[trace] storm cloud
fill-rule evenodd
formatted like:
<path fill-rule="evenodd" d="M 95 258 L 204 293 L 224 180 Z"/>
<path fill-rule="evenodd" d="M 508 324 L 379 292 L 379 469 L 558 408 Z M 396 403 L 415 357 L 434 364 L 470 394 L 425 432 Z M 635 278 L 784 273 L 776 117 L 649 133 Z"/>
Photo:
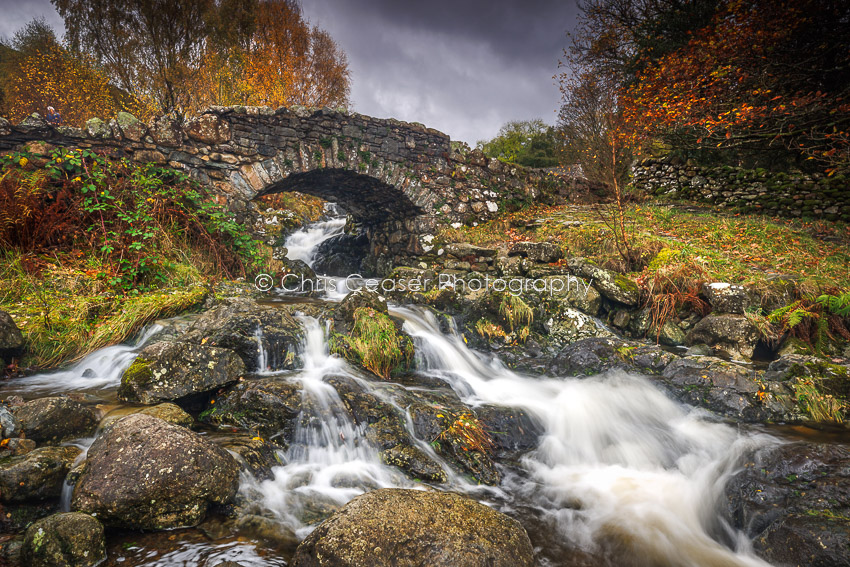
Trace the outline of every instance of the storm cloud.
<path fill-rule="evenodd" d="M 559 101 L 558 87 L 553 77 L 578 11 L 574 0 L 492 0 L 488 1 L 456 0 L 403 1 L 393 0 L 301 0 L 303 12 L 310 22 L 327 30 L 347 54 L 352 75 L 352 109 L 363 114 L 419 122 L 447 133 L 453 138 L 474 144 L 477 140 L 493 137 L 505 121 L 540 118 L 549 123 L 554 122 Z M 61 33 L 63 24 L 48 0 L 0 0 L 0 35 L 7 38 L 33 17 L 43 17 Z"/>

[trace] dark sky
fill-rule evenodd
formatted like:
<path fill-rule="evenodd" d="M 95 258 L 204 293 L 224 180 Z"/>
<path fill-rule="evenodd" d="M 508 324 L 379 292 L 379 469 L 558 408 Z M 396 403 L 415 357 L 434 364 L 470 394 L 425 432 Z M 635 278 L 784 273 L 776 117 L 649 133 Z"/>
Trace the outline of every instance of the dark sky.
<path fill-rule="evenodd" d="M 573 26 L 577 10 L 573 0 L 300 0 L 307 20 L 327 30 L 347 53 L 352 74 L 352 98 L 354 110 L 368 115 L 420 122 L 448 133 L 453 138 L 474 144 L 479 139 L 493 137 L 505 121 L 539 118 L 553 124 L 560 96 L 554 78 L 559 58 L 567 42 L 566 32 Z M 0 35 L 10 37 L 25 21 L 42 15 L 61 32 L 62 22 L 48 0 L 0 0 Z"/>

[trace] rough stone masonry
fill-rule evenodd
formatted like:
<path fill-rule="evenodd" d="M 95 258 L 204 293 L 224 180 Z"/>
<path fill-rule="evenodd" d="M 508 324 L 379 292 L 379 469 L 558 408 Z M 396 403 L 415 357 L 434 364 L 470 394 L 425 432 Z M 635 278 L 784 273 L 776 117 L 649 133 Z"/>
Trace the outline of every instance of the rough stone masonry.
<path fill-rule="evenodd" d="M 180 120 L 171 116 L 160 116 L 148 124 L 123 111 L 113 120 L 90 119 L 83 128 L 49 125 L 36 113 L 15 125 L 0 117 L 0 151 L 8 151 L 32 141 L 44 141 L 63 147 L 92 148 L 113 157 L 124 157 L 140 163 L 166 164 L 186 172 L 201 183 L 210 186 L 219 199 L 226 202 L 239 221 L 250 225 L 255 208 L 252 201 L 261 195 L 296 190 L 341 204 L 364 227 L 369 237 L 371 255 L 382 260 L 384 271 L 430 252 L 435 232 L 443 225 L 480 222 L 494 216 L 509 205 L 539 199 L 541 184 L 564 184 L 569 182 L 485 157 L 480 151 L 451 153 L 449 136 L 419 124 L 375 118 L 339 110 L 232 106 L 208 108 L 198 116 Z"/>

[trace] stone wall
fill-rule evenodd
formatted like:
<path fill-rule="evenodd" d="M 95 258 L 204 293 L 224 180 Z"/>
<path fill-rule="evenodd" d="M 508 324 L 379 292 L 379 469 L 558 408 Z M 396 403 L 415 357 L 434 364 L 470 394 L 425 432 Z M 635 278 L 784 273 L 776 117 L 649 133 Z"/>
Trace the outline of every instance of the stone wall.
<path fill-rule="evenodd" d="M 758 212 L 778 216 L 850 221 L 850 181 L 840 174 L 830 178 L 820 174 L 787 174 L 725 166 L 712 168 L 704 168 L 672 159 L 647 159 L 634 164 L 632 185 L 653 195 L 685 200 L 710 203 L 716 206 L 743 212 Z"/>
<path fill-rule="evenodd" d="M 0 118 L 0 151 L 10 151 L 32 141 L 45 141 L 55 146 L 92 148 L 114 157 L 124 157 L 140 163 L 166 164 L 184 171 L 213 190 L 242 223 L 256 225 L 260 222 L 253 200 L 262 195 L 295 190 L 339 203 L 367 229 L 373 256 L 385 259 L 382 271 L 432 251 L 431 243 L 441 225 L 470 224 L 487 220 L 519 204 L 542 200 L 541 187 L 548 187 L 555 196 L 575 191 L 576 182 L 486 158 L 480 151 L 452 151 L 449 136 L 421 125 L 328 109 L 247 107 L 212 107 L 201 114 L 182 121 L 164 115 L 147 124 L 124 112 L 108 122 L 95 118 L 88 121 L 85 128 L 53 127 L 35 113 L 17 125 Z"/>

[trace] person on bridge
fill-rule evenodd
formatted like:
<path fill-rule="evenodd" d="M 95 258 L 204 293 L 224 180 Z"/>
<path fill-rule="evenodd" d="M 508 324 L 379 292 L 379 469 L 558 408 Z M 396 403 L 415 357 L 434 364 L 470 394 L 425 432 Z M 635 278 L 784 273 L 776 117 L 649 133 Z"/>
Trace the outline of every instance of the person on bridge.
<path fill-rule="evenodd" d="M 52 106 L 47 106 L 47 112 L 46 121 L 50 124 L 55 126 L 60 125 L 62 121 L 61 116 Z"/>

